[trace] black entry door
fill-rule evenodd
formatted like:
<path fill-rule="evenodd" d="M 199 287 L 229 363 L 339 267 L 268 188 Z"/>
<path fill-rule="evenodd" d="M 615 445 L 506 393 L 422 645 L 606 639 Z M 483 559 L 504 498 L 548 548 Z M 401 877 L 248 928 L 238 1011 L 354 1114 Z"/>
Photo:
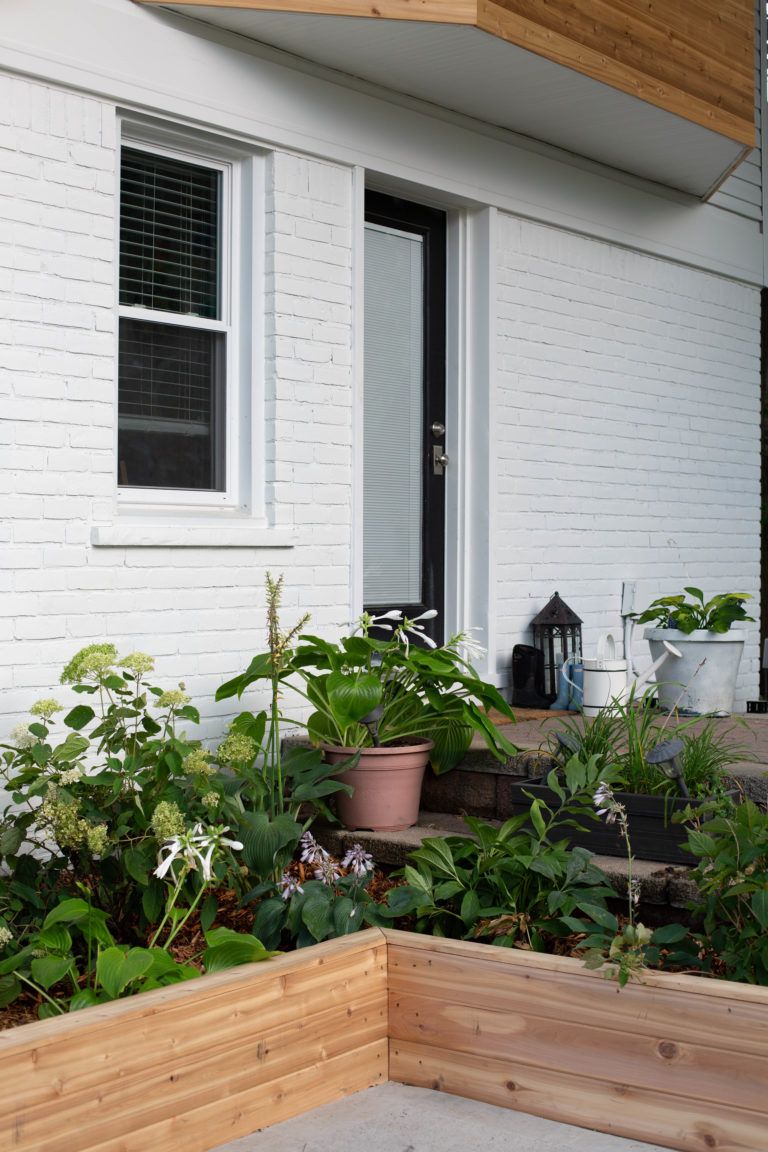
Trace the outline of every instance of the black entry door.
<path fill-rule="evenodd" d="M 443 212 L 371 191 L 366 196 L 364 414 L 364 497 L 363 588 L 365 609 L 376 614 L 397 607 L 412 619 L 428 609 L 437 609 L 438 616 L 427 623 L 428 634 L 439 644 L 444 638 L 445 471 L 448 465 L 445 454 L 446 218 Z"/>

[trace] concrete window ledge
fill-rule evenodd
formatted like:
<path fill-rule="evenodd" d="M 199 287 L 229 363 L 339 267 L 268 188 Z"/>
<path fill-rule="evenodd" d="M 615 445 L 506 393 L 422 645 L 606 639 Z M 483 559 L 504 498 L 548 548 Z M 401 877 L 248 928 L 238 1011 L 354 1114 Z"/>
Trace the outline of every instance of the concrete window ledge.
<path fill-rule="evenodd" d="M 246 525 L 191 525 L 187 526 L 126 524 L 119 525 L 95 526 L 91 528 L 91 544 L 95 547 L 139 547 L 292 548 L 297 542 L 297 533 L 294 529 Z"/>

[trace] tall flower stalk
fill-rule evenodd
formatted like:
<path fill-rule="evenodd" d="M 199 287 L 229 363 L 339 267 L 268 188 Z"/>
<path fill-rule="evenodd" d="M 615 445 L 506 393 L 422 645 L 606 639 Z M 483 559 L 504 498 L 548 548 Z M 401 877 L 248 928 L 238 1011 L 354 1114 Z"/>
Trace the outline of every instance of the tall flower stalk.
<path fill-rule="evenodd" d="M 634 859 L 631 844 L 627 811 L 625 806 L 617 800 L 610 786 L 601 780 L 593 797 L 597 815 L 605 818 L 607 824 L 618 824 L 619 833 L 625 845 L 627 856 L 627 923 L 622 931 L 616 934 L 609 945 L 607 960 L 615 966 L 619 985 L 623 987 L 645 964 L 645 948 L 651 942 L 652 932 L 636 920 L 636 911 L 639 905 L 641 890 L 640 882 L 633 875 Z M 595 955 L 595 965 L 602 966 L 606 958 L 602 953 Z M 592 966 L 588 957 L 587 964 Z"/>
<path fill-rule="evenodd" d="M 284 813 L 284 794 L 281 751 L 280 724 L 280 692 L 281 676 L 294 641 L 309 621 L 311 614 L 305 613 L 292 628 L 285 632 L 281 630 L 279 612 L 282 599 L 284 576 L 275 579 L 267 572 L 266 579 L 268 639 L 270 657 L 270 681 L 271 685 L 270 726 L 266 749 L 270 798 L 271 815 Z"/>

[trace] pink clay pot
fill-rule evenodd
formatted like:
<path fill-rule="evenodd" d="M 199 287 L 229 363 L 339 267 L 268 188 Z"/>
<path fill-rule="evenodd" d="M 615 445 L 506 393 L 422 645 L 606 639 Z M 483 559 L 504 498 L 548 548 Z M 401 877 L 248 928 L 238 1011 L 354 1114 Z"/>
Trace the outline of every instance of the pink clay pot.
<path fill-rule="evenodd" d="M 352 797 L 339 792 L 336 797 L 337 815 L 349 830 L 395 831 L 409 828 L 418 822 L 422 780 L 433 742 L 423 739 L 414 745 L 362 748 L 357 766 L 337 775 L 340 781 L 355 788 Z M 324 759 L 329 763 L 338 763 L 355 755 L 358 750 L 323 746 Z"/>

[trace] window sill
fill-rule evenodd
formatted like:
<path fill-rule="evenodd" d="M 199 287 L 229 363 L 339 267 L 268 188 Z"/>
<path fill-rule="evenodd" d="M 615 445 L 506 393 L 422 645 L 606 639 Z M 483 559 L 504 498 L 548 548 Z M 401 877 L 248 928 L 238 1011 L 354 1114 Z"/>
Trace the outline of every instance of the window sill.
<path fill-rule="evenodd" d="M 297 533 L 292 529 L 245 525 L 195 525 L 187 526 L 123 524 L 91 527 L 91 544 L 95 547 L 199 547 L 222 548 L 291 548 L 297 543 Z"/>

